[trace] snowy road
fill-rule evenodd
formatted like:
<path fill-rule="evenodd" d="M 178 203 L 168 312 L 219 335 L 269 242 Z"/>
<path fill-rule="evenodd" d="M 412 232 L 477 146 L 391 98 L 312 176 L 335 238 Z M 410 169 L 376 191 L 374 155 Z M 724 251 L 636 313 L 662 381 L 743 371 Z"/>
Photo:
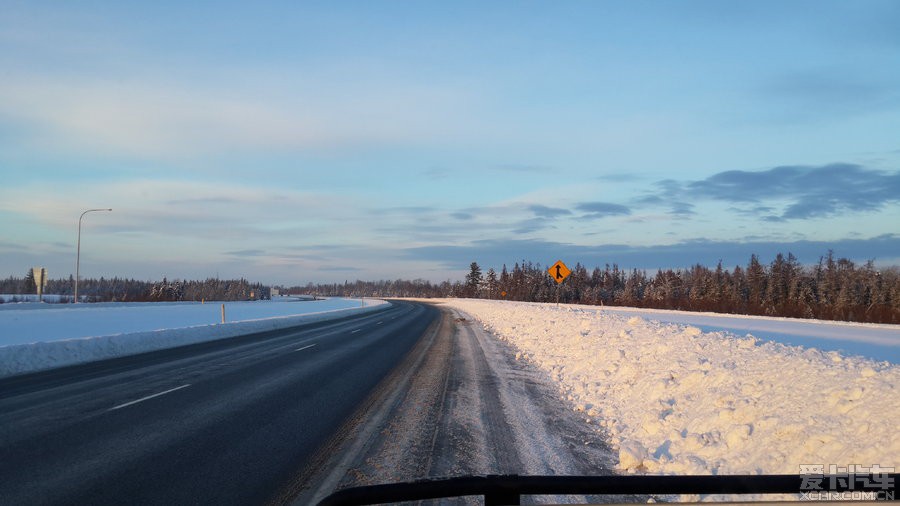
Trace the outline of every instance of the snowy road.
<path fill-rule="evenodd" d="M 311 478 L 316 484 L 293 504 L 312 504 L 336 489 L 355 486 L 408 481 L 427 478 L 493 474 L 554 475 L 610 475 L 616 459 L 593 428 L 584 425 L 570 405 L 560 401 L 558 392 L 547 374 L 517 359 L 509 347 L 486 333 L 482 327 L 458 311 L 442 307 L 441 331 L 422 340 L 401 368 L 405 373 L 391 380 L 392 390 L 380 392 L 368 402 L 381 407 L 380 412 L 370 411 L 352 430 L 359 436 L 334 452 L 335 458 L 324 467 L 329 472 Z M 528 500 L 559 502 L 586 502 L 584 497 L 535 497 Z M 480 504 L 479 498 L 467 498 L 474 504 Z"/>
<path fill-rule="evenodd" d="M 258 504 L 293 496 L 295 483 L 317 461 L 317 453 L 375 386 L 386 377 L 420 338 L 438 311 L 423 305 L 399 303 L 383 311 L 290 329 L 219 341 L 0 380 L 0 504 Z"/>

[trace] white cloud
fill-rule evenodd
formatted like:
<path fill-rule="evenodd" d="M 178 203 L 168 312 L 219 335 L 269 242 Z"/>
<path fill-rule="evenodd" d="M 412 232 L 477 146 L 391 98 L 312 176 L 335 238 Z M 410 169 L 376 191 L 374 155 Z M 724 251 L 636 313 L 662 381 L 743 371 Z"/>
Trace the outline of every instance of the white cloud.
<path fill-rule="evenodd" d="M 176 89 L 164 89 L 137 84 L 121 84 L 109 82 L 75 83 L 60 85 L 32 82 L 0 85 L 0 91 L 6 98 L 1 104 L 4 114 L 29 123 L 43 131 L 43 137 L 68 147 L 142 156 L 171 156 L 248 146 L 264 148 L 298 148 L 322 142 L 322 134 L 317 131 L 312 121 L 290 117 L 261 103 L 242 102 L 200 93 L 188 94 Z"/>
<path fill-rule="evenodd" d="M 101 219 L 92 219 L 98 226 L 117 231 L 165 236 L 176 235 L 213 238 L 240 232 L 251 236 L 270 233 L 274 230 L 306 229 L 309 233 L 329 222 L 351 218 L 349 209 L 329 207 L 335 198 L 324 194 L 223 183 L 175 180 L 154 180 L 145 179 L 117 182 L 87 182 L 52 186 L 34 185 L 0 189 L 0 209 L 26 216 L 32 221 L 54 229 L 71 227 L 83 210 L 90 207 L 109 207 L 115 210 Z M 320 210 L 329 208 L 327 220 Z"/>
<path fill-rule="evenodd" d="M 235 152 L 328 150 L 366 145 L 432 141 L 464 132 L 459 120 L 467 110 L 465 94 L 438 87 L 416 86 L 371 87 L 371 83 L 330 87 L 321 81 L 310 90 L 278 90 L 274 96 L 266 86 L 242 88 L 246 84 L 173 82 L 159 79 L 73 78 L 63 76 L 44 75 L 40 76 L 13 76 L 0 83 L 0 115 L 27 126 L 23 132 L 34 132 L 30 142 L 52 149 L 166 160 L 185 157 L 212 156 Z"/>

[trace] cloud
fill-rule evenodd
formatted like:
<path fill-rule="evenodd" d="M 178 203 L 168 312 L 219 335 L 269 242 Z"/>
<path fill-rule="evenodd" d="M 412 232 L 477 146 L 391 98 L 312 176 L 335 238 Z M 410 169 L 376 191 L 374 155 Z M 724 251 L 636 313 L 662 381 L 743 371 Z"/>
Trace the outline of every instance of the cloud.
<path fill-rule="evenodd" d="M 607 174 L 595 177 L 594 179 L 598 181 L 609 182 L 613 183 L 636 182 L 644 178 L 636 174 L 630 173 L 614 173 L 612 174 Z"/>
<path fill-rule="evenodd" d="M 0 240 L 0 249 L 5 250 L 27 251 L 28 247 L 26 245 L 7 241 Z"/>
<path fill-rule="evenodd" d="M 698 200 L 714 200 L 730 202 L 736 204 L 751 204 L 751 208 L 736 211 L 746 216 L 755 215 L 768 222 L 826 217 L 849 211 L 855 212 L 876 211 L 888 205 L 900 202 L 900 172 L 888 172 L 845 163 L 834 163 L 821 166 L 782 166 L 762 171 L 750 171 L 734 170 L 717 173 L 703 180 L 683 182 L 665 180 L 655 183 L 661 192 L 643 197 L 637 201 L 644 204 L 670 204 L 676 214 L 680 211 L 690 211 L 690 205 L 678 200 L 688 197 Z M 781 204 L 781 212 L 776 211 L 776 204 Z"/>
<path fill-rule="evenodd" d="M 442 245 L 405 249 L 405 255 L 412 259 L 439 262 L 447 268 L 461 270 L 474 260 L 483 266 L 498 268 L 505 263 L 508 267 L 524 260 L 548 265 L 560 258 L 571 266 L 577 262 L 590 268 L 615 263 L 626 269 L 688 268 L 696 263 L 713 267 L 720 259 L 725 266 L 745 265 L 752 254 L 759 255 L 762 261 L 774 258 L 777 253 L 793 253 L 803 263 L 812 264 L 832 249 L 836 256 L 862 262 L 872 259 L 896 262 L 900 256 L 900 234 L 888 234 L 868 239 L 847 239 L 831 241 L 717 241 L 701 238 L 669 245 L 651 246 L 632 246 L 620 244 L 589 246 L 539 240 L 484 240 L 465 245 Z"/>
<path fill-rule="evenodd" d="M 236 198 L 218 196 L 216 197 L 194 198 L 187 198 L 167 201 L 167 204 L 176 206 L 181 205 L 194 206 L 192 205 L 215 204 L 234 204 L 239 202 Z"/>
<path fill-rule="evenodd" d="M 621 215 L 630 215 L 631 211 L 628 207 L 619 204 L 603 202 L 582 202 L 575 206 L 576 209 L 586 214 L 581 217 L 584 219 L 595 219 Z"/>
<path fill-rule="evenodd" d="M 872 112 L 894 109 L 900 106 L 900 94 L 897 90 L 897 84 L 889 81 L 875 81 L 868 76 L 852 75 L 842 70 L 816 69 L 785 74 L 761 87 L 760 93 L 767 101 L 776 100 L 780 103 L 782 112 L 780 118 L 783 122 L 793 123 L 831 118 L 851 117 Z"/>
<path fill-rule="evenodd" d="M 246 250 L 230 251 L 225 254 L 232 256 L 243 257 L 260 257 L 270 254 L 264 250 L 258 249 L 244 249 Z"/>
<path fill-rule="evenodd" d="M 656 207 L 668 207 L 667 216 L 676 218 L 686 219 L 696 215 L 695 204 L 678 200 L 674 198 L 664 198 L 657 195 L 638 198 L 633 201 L 636 205 L 640 205 Z M 631 221 L 638 222 L 646 220 L 646 216 L 632 218 Z"/>
<path fill-rule="evenodd" d="M 563 213 L 548 211 L 547 216 L 537 215 L 523 218 L 525 212 L 532 212 L 517 203 L 517 205 L 476 208 L 468 208 L 463 210 L 443 213 L 439 212 L 430 213 L 425 220 L 420 216 L 411 215 L 402 220 L 383 221 L 374 226 L 373 231 L 405 241 L 428 242 L 465 241 L 475 237 L 487 235 L 494 237 L 510 234 L 518 235 L 533 233 L 552 226 Z"/>
<path fill-rule="evenodd" d="M 377 214 L 392 214 L 409 215 L 418 217 L 424 214 L 428 214 L 437 211 L 437 208 L 426 206 L 400 206 L 398 207 L 388 207 L 374 210 L 373 212 Z"/>
<path fill-rule="evenodd" d="M 174 239 L 195 242 L 200 240 L 239 245 L 215 249 L 219 251 L 240 251 L 257 241 L 271 241 L 274 233 L 279 236 L 325 234 L 330 224 L 350 221 L 359 217 L 355 211 L 332 205 L 335 197 L 321 193 L 303 192 L 235 184 L 202 182 L 186 180 L 154 180 L 139 179 L 104 183 L 89 182 L 50 186 L 19 186 L 12 188 L 0 188 L 0 210 L 13 212 L 52 230 L 71 230 L 86 202 L 94 203 L 93 207 L 110 207 L 114 212 L 85 216 L 84 228 L 116 235 L 126 242 L 141 242 L 157 238 Z M 44 197 L 36 201 L 31 197 L 39 193 Z M 277 209 L 291 209 L 289 213 L 273 211 Z M 323 217 L 320 209 L 332 209 Z M 175 244 L 168 244 L 171 251 Z"/>
<path fill-rule="evenodd" d="M 552 167 L 540 165 L 518 164 L 505 164 L 494 167 L 494 169 L 498 171 L 518 173 L 552 173 L 553 169 Z"/>
<path fill-rule="evenodd" d="M 327 74 L 284 75 L 280 69 L 275 83 L 294 82 L 295 86 L 284 84 L 282 89 L 265 84 L 265 79 L 249 80 L 244 76 L 224 76 L 217 82 L 200 84 L 160 69 L 143 69 L 139 78 L 97 74 L 13 72 L 0 81 L 0 119 L 22 135 L 21 142 L 68 153 L 83 153 L 168 161 L 234 154 L 263 153 L 331 152 L 337 149 L 363 149 L 376 145 L 415 144 L 441 138 L 456 138 L 467 133 L 463 125 L 467 112 L 471 110 L 469 91 L 437 83 L 424 84 L 371 81 L 365 82 L 338 80 Z"/>
<path fill-rule="evenodd" d="M 453 173 L 450 169 L 443 167 L 434 166 L 424 170 L 420 174 L 424 177 L 433 180 L 444 180 L 450 177 Z"/>
<path fill-rule="evenodd" d="M 353 266 L 319 266 L 316 268 L 318 271 L 333 272 L 359 272 L 363 270 L 363 269 Z"/>
<path fill-rule="evenodd" d="M 409 241 L 441 242 L 452 239 L 462 241 L 469 240 L 480 235 L 501 236 L 505 234 L 517 235 L 534 233 L 552 226 L 558 221 L 573 214 L 571 210 L 534 203 L 518 202 L 510 202 L 490 206 L 470 207 L 453 210 L 443 210 L 427 207 L 396 207 L 373 210 L 376 215 L 390 214 L 395 219 L 382 221 L 374 226 L 373 230 L 379 233 Z"/>
<path fill-rule="evenodd" d="M 512 233 L 522 235 L 537 232 L 551 226 L 553 220 L 542 217 L 537 217 L 519 222 L 515 224 Z"/>
<path fill-rule="evenodd" d="M 671 203 L 670 214 L 674 216 L 683 217 L 691 216 L 697 214 L 694 210 L 695 205 L 690 203 L 684 202 L 676 201 Z"/>
<path fill-rule="evenodd" d="M 771 206 L 760 205 L 749 208 L 732 207 L 727 210 L 741 216 L 754 218 L 763 215 L 776 212 L 776 209 Z"/>
<path fill-rule="evenodd" d="M 571 215 L 573 213 L 569 210 L 560 208 L 553 208 L 542 205 L 533 204 L 527 206 L 527 209 L 535 214 L 536 216 L 544 218 L 553 218 L 561 216 Z"/>

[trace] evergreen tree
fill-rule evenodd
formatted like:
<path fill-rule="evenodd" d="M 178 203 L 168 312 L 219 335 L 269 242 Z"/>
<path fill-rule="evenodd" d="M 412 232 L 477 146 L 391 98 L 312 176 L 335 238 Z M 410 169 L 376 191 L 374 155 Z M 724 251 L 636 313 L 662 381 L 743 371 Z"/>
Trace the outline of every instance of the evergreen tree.
<path fill-rule="evenodd" d="M 510 285 L 511 281 L 511 278 L 507 270 L 506 264 L 504 262 L 501 272 L 499 280 L 499 287 L 501 298 L 508 298 L 508 293 L 511 289 Z M 504 292 L 506 293 L 504 296 Z"/>
<path fill-rule="evenodd" d="M 489 268 L 486 278 L 485 282 L 486 294 L 487 298 L 492 300 L 497 299 L 499 294 L 497 274 L 493 268 Z"/>
<path fill-rule="evenodd" d="M 759 261 L 758 256 L 753 254 L 748 265 L 746 272 L 747 284 L 749 292 L 749 308 L 753 313 L 765 312 L 766 297 L 767 275 L 765 269 Z"/>
<path fill-rule="evenodd" d="M 479 265 L 473 261 L 470 265 L 470 271 L 466 278 L 464 289 L 464 296 L 469 298 L 476 297 L 482 282 L 482 274 Z"/>
<path fill-rule="evenodd" d="M 32 269 L 28 269 L 28 270 L 24 279 L 23 289 L 24 293 L 29 294 L 33 294 L 37 293 L 37 287 L 36 283 Z"/>

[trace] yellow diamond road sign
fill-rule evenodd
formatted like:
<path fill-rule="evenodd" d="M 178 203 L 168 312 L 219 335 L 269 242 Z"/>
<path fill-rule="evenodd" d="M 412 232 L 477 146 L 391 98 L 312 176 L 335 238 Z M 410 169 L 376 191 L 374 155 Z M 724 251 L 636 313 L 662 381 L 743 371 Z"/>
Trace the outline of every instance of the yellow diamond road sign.
<path fill-rule="evenodd" d="M 559 260 L 548 269 L 548 272 L 553 279 L 558 283 L 562 283 L 571 273 L 571 272 L 563 262 Z"/>

